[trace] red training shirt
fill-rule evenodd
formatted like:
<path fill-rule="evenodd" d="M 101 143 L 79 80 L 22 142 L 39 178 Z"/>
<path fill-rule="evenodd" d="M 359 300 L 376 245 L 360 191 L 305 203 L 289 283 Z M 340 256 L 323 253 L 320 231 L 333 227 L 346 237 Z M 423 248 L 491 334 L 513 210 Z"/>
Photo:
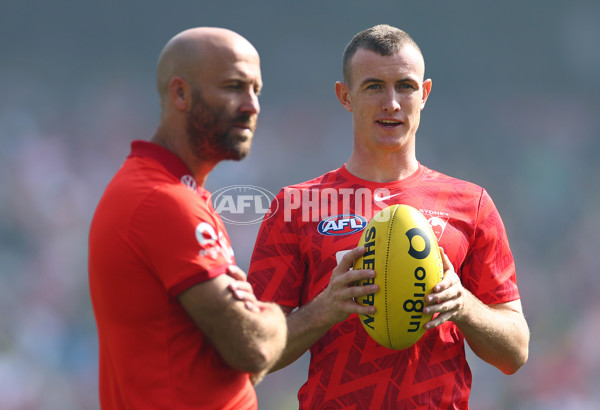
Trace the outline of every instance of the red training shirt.
<path fill-rule="evenodd" d="M 99 203 L 92 221 L 89 240 L 89 274 L 91 295 L 99 336 L 99 387 L 101 407 L 108 409 L 257 409 L 256 395 L 248 374 L 229 368 L 180 304 L 177 295 L 194 285 L 225 273 L 228 266 L 234 263 L 230 242 L 223 223 L 210 204 L 210 193 L 197 185 L 186 166 L 170 151 L 149 142 L 133 141 L 131 153 L 109 184 Z"/>
<path fill-rule="evenodd" d="M 259 298 L 293 308 L 304 306 L 327 287 L 333 269 L 336 265 L 336 252 L 356 247 L 365 224 L 380 210 L 392 204 L 408 204 L 418 209 L 426 216 L 434 230 L 440 246 L 444 248 L 464 286 L 487 305 L 507 302 L 519 299 L 514 263 L 502 221 L 488 193 L 479 186 L 438 173 L 419 164 L 418 170 L 408 178 L 391 183 L 374 183 L 354 177 L 343 167 L 307 182 L 284 188 L 272 203 L 272 214 L 267 214 L 260 229 L 249 268 L 249 280 Z M 346 320 L 334 326 L 310 348 L 311 355 L 307 382 L 301 387 L 298 396 L 301 409 L 467 409 L 471 383 L 471 373 L 465 357 L 463 336 L 453 322 L 448 322 L 428 332 L 412 347 L 401 351 L 390 350 L 377 344 L 366 333 L 357 315 L 353 314 Z"/>

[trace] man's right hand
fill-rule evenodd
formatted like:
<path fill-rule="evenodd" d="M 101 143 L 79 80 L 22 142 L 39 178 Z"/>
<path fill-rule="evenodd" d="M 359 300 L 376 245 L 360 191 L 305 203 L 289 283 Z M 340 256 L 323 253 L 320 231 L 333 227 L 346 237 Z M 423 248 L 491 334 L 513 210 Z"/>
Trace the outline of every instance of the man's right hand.
<path fill-rule="evenodd" d="M 323 325 L 330 327 L 344 320 L 352 313 L 371 315 L 376 311 L 375 306 L 363 306 L 357 303 L 355 298 L 377 292 L 379 289 L 378 285 L 373 284 L 362 286 L 357 284 L 363 281 L 375 277 L 375 270 L 353 270 L 352 268 L 356 259 L 363 255 L 365 251 L 365 247 L 357 247 L 345 253 L 342 257 L 337 266 L 333 269 L 329 283 L 327 287 L 315 300 L 320 306 L 320 315 Z"/>
<path fill-rule="evenodd" d="M 227 270 L 228 275 L 235 279 L 235 281 L 229 284 L 228 288 L 236 299 L 244 302 L 246 309 L 247 309 L 258 314 L 261 310 L 258 304 L 257 298 L 254 294 L 251 284 L 247 280 L 247 276 L 245 272 L 236 265 L 230 265 Z"/>
<path fill-rule="evenodd" d="M 287 316 L 288 332 L 287 343 L 283 355 L 271 371 L 280 369 L 294 362 L 303 354 L 334 325 L 346 319 L 351 313 L 364 314 L 374 314 L 376 309 L 372 306 L 361 306 L 354 299 L 378 291 L 378 285 L 361 286 L 356 283 L 375 277 L 374 270 L 352 270 L 354 261 L 365 253 L 366 249 L 362 246 L 351 250 L 344 254 L 338 264 L 333 270 L 327 287 L 309 303 L 296 310 L 288 306 L 281 306 Z"/>

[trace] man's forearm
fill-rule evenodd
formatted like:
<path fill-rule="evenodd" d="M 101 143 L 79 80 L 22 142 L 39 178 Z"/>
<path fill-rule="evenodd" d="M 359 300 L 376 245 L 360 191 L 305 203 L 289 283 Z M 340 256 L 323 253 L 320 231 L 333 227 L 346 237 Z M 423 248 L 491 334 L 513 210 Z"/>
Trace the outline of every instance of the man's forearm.
<path fill-rule="evenodd" d="M 529 329 L 522 313 L 521 305 L 519 300 L 497 305 L 486 305 L 465 289 L 465 313 L 460 319 L 455 321 L 474 353 L 483 360 L 496 367 L 504 373 L 511 374 L 515 372 L 528 360 Z"/>
<path fill-rule="evenodd" d="M 287 318 L 288 336 L 286 346 L 280 358 L 270 371 L 273 372 L 291 364 L 299 358 L 330 329 L 330 325 L 318 323 L 318 313 L 319 295 L 315 299 L 306 305 L 288 314 Z"/>
<path fill-rule="evenodd" d="M 244 330 L 242 343 L 246 345 L 249 351 L 247 354 L 252 354 L 256 356 L 255 361 L 257 365 L 260 369 L 255 370 L 258 374 L 267 372 L 278 360 L 285 347 L 287 336 L 287 329 L 285 316 L 278 305 L 271 303 L 257 302 L 260 312 L 256 313 L 252 312 L 244 321 Z"/>

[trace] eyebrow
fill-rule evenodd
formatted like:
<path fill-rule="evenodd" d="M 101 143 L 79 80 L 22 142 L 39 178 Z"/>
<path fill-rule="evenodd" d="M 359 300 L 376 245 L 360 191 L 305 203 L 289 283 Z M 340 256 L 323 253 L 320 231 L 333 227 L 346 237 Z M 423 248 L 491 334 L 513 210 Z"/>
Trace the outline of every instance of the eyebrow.
<path fill-rule="evenodd" d="M 368 83 L 383 83 L 384 81 L 380 79 L 376 78 L 368 78 L 364 80 L 359 84 L 362 86 Z"/>
<path fill-rule="evenodd" d="M 245 76 L 241 76 L 235 75 L 228 78 L 223 79 L 222 83 L 225 84 L 232 82 L 236 82 L 246 84 L 253 84 L 259 87 L 260 88 L 262 88 L 263 84 L 261 80 L 259 80 L 255 81 L 255 80 Z"/>
<path fill-rule="evenodd" d="M 376 78 L 368 78 L 364 80 L 359 84 L 362 86 L 369 83 L 383 83 L 386 81 Z M 417 83 L 419 82 L 410 77 L 405 77 L 403 78 L 398 80 L 394 82 L 395 84 L 402 83 Z"/>

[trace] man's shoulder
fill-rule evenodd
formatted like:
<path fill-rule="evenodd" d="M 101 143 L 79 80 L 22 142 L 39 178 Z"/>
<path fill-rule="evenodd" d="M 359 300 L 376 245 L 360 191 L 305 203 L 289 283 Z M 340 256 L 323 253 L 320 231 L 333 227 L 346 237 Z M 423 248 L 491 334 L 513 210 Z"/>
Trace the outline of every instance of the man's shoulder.
<path fill-rule="evenodd" d="M 110 183 L 111 185 L 138 187 L 153 187 L 153 186 L 178 182 L 176 178 L 157 162 L 150 158 L 140 157 L 128 157 L 115 174 Z"/>
<path fill-rule="evenodd" d="M 196 186 L 191 186 L 173 176 L 157 163 L 147 158 L 128 158 L 123 164 L 109 183 L 98 205 L 99 208 L 118 204 L 117 209 L 121 209 L 125 213 L 130 213 L 141 206 L 162 209 L 171 207 L 175 210 L 188 205 L 203 203 L 201 196 L 196 193 Z"/>
<path fill-rule="evenodd" d="M 482 191 L 485 189 L 477 183 L 457 177 L 451 176 L 442 172 L 423 166 L 424 170 L 423 176 L 421 180 L 423 182 L 445 184 L 458 188 L 460 187 L 475 191 Z"/>

